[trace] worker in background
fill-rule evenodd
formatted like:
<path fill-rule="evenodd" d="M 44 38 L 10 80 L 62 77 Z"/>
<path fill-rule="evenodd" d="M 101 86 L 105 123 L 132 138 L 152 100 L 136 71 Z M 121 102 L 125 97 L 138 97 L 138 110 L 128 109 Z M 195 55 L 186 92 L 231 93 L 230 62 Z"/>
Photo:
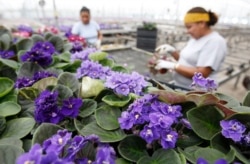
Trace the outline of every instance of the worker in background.
<path fill-rule="evenodd" d="M 219 70 L 222 64 L 227 53 L 227 47 L 225 39 L 217 32 L 212 30 L 210 26 L 214 26 L 217 23 L 218 19 L 217 15 L 214 12 L 208 11 L 201 7 L 194 7 L 187 12 L 185 16 L 184 21 L 187 31 L 191 36 L 191 38 L 188 42 L 184 49 L 179 52 L 173 47 L 167 44 L 159 46 L 156 50 L 159 54 L 171 54 L 177 62 L 174 62 L 162 60 L 158 60 L 155 69 L 159 70 L 162 69 L 167 69 L 174 70 L 173 76 L 175 83 L 173 84 L 186 88 L 190 86 L 192 82 L 192 78 L 195 72 L 199 72 L 203 74 L 204 77 L 209 77 L 217 82 L 216 74 Z"/>
<path fill-rule="evenodd" d="M 90 10 L 86 7 L 82 7 L 80 11 L 80 15 L 81 21 L 80 21 L 75 24 L 74 25 L 71 32 L 72 32 L 73 35 L 77 35 L 84 38 L 87 42 L 89 44 L 94 46 L 98 49 L 100 49 L 102 37 L 102 35 L 100 31 L 100 28 L 98 23 L 91 19 L 91 15 Z"/>

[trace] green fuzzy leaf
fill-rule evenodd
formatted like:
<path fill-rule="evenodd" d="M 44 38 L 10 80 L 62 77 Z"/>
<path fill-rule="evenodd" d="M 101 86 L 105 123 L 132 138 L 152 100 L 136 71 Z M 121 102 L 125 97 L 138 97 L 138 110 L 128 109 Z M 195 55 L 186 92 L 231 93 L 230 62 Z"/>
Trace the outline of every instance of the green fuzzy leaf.
<path fill-rule="evenodd" d="M 59 84 L 53 89 L 53 91 L 57 91 L 58 93 L 58 99 L 62 101 L 62 100 L 67 99 L 73 96 L 73 93 L 71 89 L 66 86 Z"/>
<path fill-rule="evenodd" d="M 43 91 L 44 90 L 49 86 L 55 86 L 57 83 L 57 78 L 55 77 L 46 77 L 48 78 L 44 78 L 38 81 L 32 85 L 32 87 L 38 89 L 39 91 Z"/>
<path fill-rule="evenodd" d="M 181 135 L 179 137 L 176 144 L 179 147 L 184 148 L 197 145 L 201 144 L 204 141 L 199 137 L 192 131 L 188 130 L 189 131 L 186 131 Z"/>
<path fill-rule="evenodd" d="M 108 54 L 105 52 L 94 52 L 96 53 L 89 54 L 88 58 L 89 56 L 89 60 L 90 59 L 94 61 L 100 61 L 106 58 L 107 58 Z"/>
<path fill-rule="evenodd" d="M 33 45 L 33 40 L 28 38 L 23 39 L 19 40 L 16 44 L 17 45 L 17 49 L 18 51 L 23 50 L 30 50 Z"/>
<path fill-rule="evenodd" d="M 235 151 L 235 155 L 239 160 L 245 164 L 250 164 L 250 159 L 246 158 L 241 152 L 239 149 L 233 146 L 230 147 Z"/>
<path fill-rule="evenodd" d="M 5 65 L 9 67 L 14 69 L 18 69 L 18 63 L 16 61 L 7 59 L 0 58 L 0 62 Z"/>
<path fill-rule="evenodd" d="M 131 136 L 127 136 L 124 140 L 122 140 L 118 146 L 118 150 L 121 156 L 127 160 L 134 162 L 136 162 L 141 158 L 145 156 L 148 156 L 148 154 L 146 150 L 147 149 L 146 146 L 147 143 L 140 137 L 135 135 L 129 135 Z"/>
<path fill-rule="evenodd" d="M 117 158 L 119 159 L 116 159 L 115 163 L 118 164 L 132 164 L 132 162 L 130 162 L 122 158 Z"/>
<path fill-rule="evenodd" d="M 75 127 L 80 134 L 80 132 L 86 125 L 87 125 L 91 123 L 96 122 L 96 120 L 94 116 L 92 115 L 89 116 L 82 119 L 78 117 L 74 119 L 74 123 Z"/>
<path fill-rule="evenodd" d="M 63 52 L 62 54 L 58 55 L 59 59 L 65 62 L 70 62 L 70 58 L 71 54 L 70 52 Z"/>
<path fill-rule="evenodd" d="M 70 63 L 66 63 L 62 62 L 64 63 L 56 63 L 54 66 L 53 64 L 53 68 L 59 69 L 63 69 L 63 70 L 69 67 L 70 67 L 71 64 Z"/>
<path fill-rule="evenodd" d="M 0 105 L 0 116 L 6 117 L 9 116 L 15 115 L 17 114 L 21 111 L 21 107 L 16 103 L 12 102 L 5 102 L 1 104 Z"/>
<path fill-rule="evenodd" d="M 71 43 L 65 43 L 63 47 L 63 51 L 65 52 L 69 51 L 73 48 L 73 44 Z"/>
<path fill-rule="evenodd" d="M 51 43 L 52 43 L 57 51 L 60 52 L 63 50 L 64 42 L 62 38 L 62 37 L 55 35 L 53 36 L 52 36 L 47 40 Z"/>
<path fill-rule="evenodd" d="M 0 116 L 0 133 L 1 135 L 4 130 L 5 130 L 6 126 L 6 121 L 5 117 Z"/>
<path fill-rule="evenodd" d="M 191 110 L 187 113 L 188 120 L 189 120 L 192 126 L 193 131 L 200 137 L 207 140 L 213 139 L 211 138 L 222 129 L 220 127 L 220 122 L 223 118 L 223 117 L 216 107 L 212 106 L 200 106 L 202 107 L 198 107 Z"/>
<path fill-rule="evenodd" d="M 197 106 L 208 105 L 213 105 L 219 102 L 219 99 L 217 97 L 210 93 L 205 93 L 207 94 L 201 94 L 203 95 L 197 94 L 190 94 L 186 96 L 186 100 L 189 101 L 194 102 Z"/>
<path fill-rule="evenodd" d="M 249 107 L 250 107 L 250 91 L 248 91 L 245 96 L 243 101 L 243 105 Z"/>
<path fill-rule="evenodd" d="M 26 135 L 30 133 L 30 132 L 33 128 L 35 124 L 35 122 L 33 118 L 16 118 L 18 119 L 13 119 L 7 122 L 6 127 L 3 133 L 2 133 L 0 138 L 7 138 L 11 137 L 20 139 L 21 138 L 25 137 Z"/>
<path fill-rule="evenodd" d="M 178 151 L 185 156 L 187 160 L 195 164 L 196 164 L 196 159 L 194 155 L 195 151 L 200 147 L 196 146 L 190 146 L 192 147 L 185 148 L 184 151 L 180 148 L 178 148 Z"/>
<path fill-rule="evenodd" d="M 52 136 L 58 132 L 56 131 L 63 129 L 59 126 L 54 124 L 48 123 L 42 123 L 36 130 L 33 135 L 32 144 L 33 146 L 36 143 L 41 144 L 47 139 L 51 137 Z"/>
<path fill-rule="evenodd" d="M 220 98 L 220 99 L 226 102 L 225 106 L 231 108 L 240 106 L 240 104 L 236 99 L 224 94 L 220 93 L 219 93 L 214 94 Z"/>
<path fill-rule="evenodd" d="M 2 44 L 2 46 L 0 48 L 4 50 L 8 50 L 11 44 L 12 38 L 10 37 L 12 36 L 8 34 L 10 33 L 4 33 L 0 35 L 0 41 Z"/>
<path fill-rule="evenodd" d="M 16 159 L 22 154 L 24 153 L 24 150 L 22 148 L 12 145 L 0 145 L 0 163 L 3 164 L 12 164 L 16 163 Z"/>
<path fill-rule="evenodd" d="M 166 164 L 167 161 L 167 164 L 183 164 L 181 159 L 178 153 L 171 149 L 169 150 L 159 149 L 155 152 L 154 153 L 152 157 L 148 157 L 146 156 L 141 158 L 137 163 L 138 164 Z"/>
<path fill-rule="evenodd" d="M 39 93 L 39 91 L 37 89 L 29 87 L 25 88 L 23 88 L 19 90 L 17 96 L 19 106 L 20 104 L 22 108 L 22 110 L 27 110 L 29 108 L 34 106 L 34 100 L 38 97 Z"/>
<path fill-rule="evenodd" d="M 114 66 L 113 65 L 112 70 L 116 72 L 129 73 L 129 71 L 125 68 L 122 66 Z"/>
<path fill-rule="evenodd" d="M 211 139 L 210 143 L 211 147 L 220 151 L 224 153 L 226 153 L 230 150 L 230 146 L 228 142 L 227 141 L 224 136 L 223 137 L 220 131 L 219 133 L 218 133 Z"/>
<path fill-rule="evenodd" d="M 114 64 L 114 60 L 106 58 L 98 62 L 104 66 L 111 67 L 113 67 Z"/>
<path fill-rule="evenodd" d="M 206 147 L 208 148 L 200 148 L 195 151 L 194 155 L 196 159 L 202 158 L 208 161 L 209 163 L 210 164 L 214 164 L 215 161 L 219 159 L 223 159 L 221 158 L 225 159 L 225 154 L 224 154 L 221 152 L 215 149 L 210 148 Z"/>
<path fill-rule="evenodd" d="M 31 38 L 33 41 L 33 43 L 40 42 L 46 41 L 45 40 L 42 36 L 37 34 L 33 34 L 31 37 Z"/>
<path fill-rule="evenodd" d="M 0 77 L 0 98 L 1 98 L 9 93 L 10 93 L 14 86 L 14 82 L 8 78 Z"/>
<path fill-rule="evenodd" d="M 84 99 L 83 102 L 83 104 L 81 108 L 80 107 L 80 112 L 78 116 L 84 118 L 89 116 L 94 113 L 97 107 L 97 102 L 91 99 Z"/>
<path fill-rule="evenodd" d="M 74 74 L 66 72 L 65 72 L 61 74 L 60 75 L 58 78 L 58 84 L 60 84 L 68 87 L 74 92 L 78 90 L 79 88 L 79 84 L 78 80 Z"/>
<path fill-rule="evenodd" d="M 50 38 L 55 35 L 50 32 L 45 32 L 44 35 L 45 40 L 47 40 L 48 42 L 49 38 Z"/>
<path fill-rule="evenodd" d="M 117 142 L 123 140 L 126 136 L 126 134 L 121 129 L 109 131 L 105 130 L 98 126 L 96 122 L 94 122 L 87 125 L 81 130 L 80 131 L 81 134 L 85 136 L 93 134 L 95 134 L 99 136 L 101 142 L 108 143 Z"/>
<path fill-rule="evenodd" d="M 154 91 L 151 93 L 158 95 L 159 95 L 159 99 L 167 103 L 171 104 L 182 103 L 186 102 L 186 95 L 184 93 L 180 92 L 168 91 L 164 90 L 160 90 L 158 91 Z"/>
<path fill-rule="evenodd" d="M 32 145 L 32 140 L 30 139 L 24 139 L 23 142 L 23 148 L 25 152 L 29 152 L 30 149 Z"/>
<path fill-rule="evenodd" d="M 120 97 L 116 95 L 112 94 L 114 95 L 106 95 L 106 96 L 102 98 L 102 101 L 111 106 L 119 107 L 123 107 L 127 104 L 128 104 L 131 99 L 131 97 L 129 96 L 120 96 Z"/>
<path fill-rule="evenodd" d="M 97 96 L 103 89 L 104 91 L 104 85 L 102 81 L 101 80 L 93 79 L 89 77 L 84 77 L 83 79 L 82 77 L 81 93 L 81 97 L 83 98 L 87 98 Z"/>
<path fill-rule="evenodd" d="M 97 123 L 100 127 L 106 130 L 114 130 L 119 128 L 118 118 L 121 116 L 121 112 L 120 109 L 112 107 L 105 105 L 107 106 L 102 106 L 95 111 L 95 115 Z"/>
<path fill-rule="evenodd" d="M 236 106 L 238 107 L 234 107 L 229 110 L 231 110 L 237 113 L 249 113 L 250 115 L 250 107 L 246 106 Z"/>
<path fill-rule="evenodd" d="M 18 77 L 29 77 L 29 78 L 33 77 L 34 74 L 39 71 L 42 71 L 43 69 L 41 66 L 35 63 L 30 62 L 26 62 L 22 64 L 18 72 Z"/>
<path fill-rule="evenodd" d="M 21 140 L 16 138 L 2 138 L 4 139 L 0 139 L 0 145 L 12 145 L 22 148 L 23 144 Z"/>

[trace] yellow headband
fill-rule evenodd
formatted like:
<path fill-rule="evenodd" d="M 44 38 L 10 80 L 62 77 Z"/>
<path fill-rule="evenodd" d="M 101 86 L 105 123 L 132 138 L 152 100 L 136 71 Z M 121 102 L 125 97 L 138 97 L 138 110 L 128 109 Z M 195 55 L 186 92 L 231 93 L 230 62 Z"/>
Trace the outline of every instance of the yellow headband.
<path fill-rule="evenodd" d="M 208 22 L 209 21 L 209 17 L 208 13 L 187 13 L 184 19 L 184 23 L 192 23 L 202 21 Z"/>

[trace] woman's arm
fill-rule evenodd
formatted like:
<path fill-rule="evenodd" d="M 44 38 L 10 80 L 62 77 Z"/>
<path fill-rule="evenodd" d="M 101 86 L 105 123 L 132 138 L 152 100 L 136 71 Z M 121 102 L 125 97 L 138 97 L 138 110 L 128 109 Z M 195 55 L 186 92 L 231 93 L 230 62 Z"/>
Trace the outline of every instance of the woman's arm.
<path fill-rule="evenodd" d="M 171 54 L 173 58 L 177 61 L 179 60 L 179 53 L 180 52 L 176 51 Z"/>
<path fill-rule="evenodd" d="M 100 30 L 96 31 L 98 32 L 98 40 L 102 40 L 103 36 Z"/>
<path fill-rule="evenodd" d="M 211 67 L 189 67 L 177 64 L 175 68 L 175 71 L 184 76 L 188 78 L 192 78 L 193 77 L 195 72 L 199 72 L 203 74 L 202 75 L 205 77 L 208 77 L 212 72 L 213 71 Z"/>

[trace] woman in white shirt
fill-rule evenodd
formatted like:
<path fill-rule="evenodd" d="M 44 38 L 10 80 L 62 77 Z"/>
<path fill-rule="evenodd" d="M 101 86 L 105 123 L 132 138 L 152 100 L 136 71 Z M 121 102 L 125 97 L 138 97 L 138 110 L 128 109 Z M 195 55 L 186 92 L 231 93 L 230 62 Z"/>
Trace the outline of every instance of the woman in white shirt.
<path fill-rule="evenodd" d="M 80 21 L 75 24 L 74 25 L 71 32 L 72 32 L 73 35 L 77 35 L 84 38 L 89 44 L 94 45 L 99 49 L 101 45 L 102 34 L 101 34 L 99 25 L 93 20 L 91 20 L 91 16 L 90 11 L 87 7 L 82 7 L 80 11 L 80 15 L 81 21 Z"/>
<path fill-rule="evenodd" d="M 203 8 L 199 7 L 196 7 L 189 10 L 184 18 L 184 22 L 187 29 L 188 34 L 190 34 L 192 38 L 188 42 L 184 49 L 178 53 L 175 48 L 171 46 L 166 44 L 161 46 L 155 50 L 161 54 L 171 54 L 177 61 L 176 63 L 162 60 L 158 60 L 155 68 L 158 70 L 163 69 L 170 69 L 174 70 L 173 76 L 175 83 L 175 85 L 188 88 L 192 82 L 192 78 L 195 72 L 199 72 L 203 74 L 204 77 L 209 77 L 216 81 L 217 79 L 215 76 L 219 69 L 227 53 L 227 47 L 225 39 L 217 32 L 212 30 L 211 27 L 217 23 L 218 19 L 217 15 L 211 11 L 207 11 Z"/>

